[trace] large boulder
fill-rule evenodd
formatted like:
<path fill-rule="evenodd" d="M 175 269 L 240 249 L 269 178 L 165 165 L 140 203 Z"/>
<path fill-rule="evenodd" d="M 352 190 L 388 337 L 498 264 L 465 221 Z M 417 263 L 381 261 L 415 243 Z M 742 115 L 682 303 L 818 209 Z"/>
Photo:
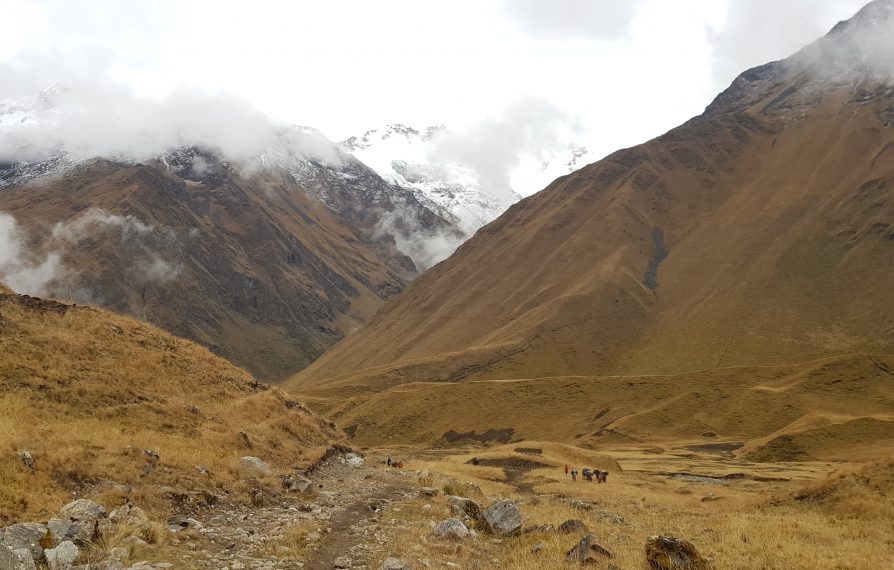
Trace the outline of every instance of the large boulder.
<path fill-rule="evenodd" d="M 79 551 L 76 545 L 70 541 L 63 541 L 59 546 L 45 551 L 46 562 L 49 570 L 67 570 L 72 567 L 79 555 Z"/>
<path fill-rule="evenodd" d="M 47 526 L 39 523 L 17 523 L 3 529 L 0 541 L 14 551 L 25 550 L 29 551 L 34 561 L 39 561 L 43 555 L 43 549 L 40 542 L 47 536 Z"/>
<path fill-rule="evenodd" d="M 574 546 L 567 552 L 566 559 L 571 562 L 576 562 L 584 565 L 599 564 L 605 560 L 613 558 L 613 554 L 604 547 L 598 544 L 596 537 L 592 533 L 585 536 Z"/>
<path fill-rule="evenodd" d="M 480 520 L 482 512 L 480 506 L 474 500 L 463 497 L 448 495 L 446 501 L 452 515 L 456 517 L 473 520 Z"/>
<path fill-rule="evenodd" d="M 645 547 L 647 561 L 653 570 L 705 570 L 708 566 L 707 562 L 690 542 L 680 538 L 661 536 L 652 536 L 647 539 Z"/>
<path fill-rule="evenodd" d="M 493 534 L 501 536 L 505 536 L 519 534 L 521 530 L 522 520 L 520 512 L 515 502 L 508 500 L 503 500 L 495 502 L 482 513 L 482 518 L 488 531 Z"/>
<path fill-rule="evenodd" d="M 269 474 L 273 471 L 270 466 L 259 458 L 251 456 L 245 456 L 240 459 L 240 464 L 243 470 L 255 475 L 265 475 Z"/>
<path fill-rule="evenodd" d="M 0 567 L 4 570 L 36 570 L 35 562 L 29 549 L 14 549 L 4 544 L 0 543 Z"/>
<path fill-rule="evenodd" d="M 106 511 L 104 507 L 93 501 L 88 499 L 78 499 L 64 506 L 59 512 L 59 517 L 61 520 L 75 523 L 81 523 L 80 528 L 76 531 L 68 531 L 77 533 L 73 536 L 77 542 L 86 543 L 95 539 L 99 522 L 106 518 Z"/>
<path fill-rule="evenodd" d="M 474 533 L 459 519 L 451 518 L 441 522 L 434 527 L 432 534 L 439 538 L 458 540 L 463 540 L 474 537 Z"/>

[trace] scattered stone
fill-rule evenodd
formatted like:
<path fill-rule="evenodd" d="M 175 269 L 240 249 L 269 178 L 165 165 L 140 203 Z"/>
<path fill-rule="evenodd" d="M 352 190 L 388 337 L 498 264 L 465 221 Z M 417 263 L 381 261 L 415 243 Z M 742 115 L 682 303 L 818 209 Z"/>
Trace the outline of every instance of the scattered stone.
<path fill-rule="evenodd" d="M 701 501 L 704 502 L 711 502 L 719 500 L 722 498 L 717 496 L 712 492 L 702 498 Z"/>
<path fill-rule="evenodd" d="M 609 550 L 598 544 L 595 536 L 590 533 L 581 539 L 578 543 L 569 550 L 566 556 L 567 561 L 577 562 L 583 565 L 594 564 L 598 564 L 607 559 L 613 558 L 613 554 Z"/>
<path fill-rule="evenodd" d="M 545 524 L 543 525 L 535 525 L 526 527 L 523 531 L 524 534 L 549 534 L 555 532 L 555 527 L 551 524 Z"/>
<path fill-rule="evenodd" d="M 128 548 L 122 546 L 118 546 L 111 549 L 108 553 L 110 559 L 117 561 L 127 561 L 130 555 Z"/>
<path fill-rule="evenodd" d="M 481 507 L 474 500 L 463 497 L 447 495 L 446 500 L 452 516 L 465 518 L 473 520 L 480 520 L 482 515 Z"/>
<path fill-rule="evenodd" d="M 473 537 L 474 533 L 460 520 L 455 518 L 451 518 L 443 521 L 435 526 L 432 533 L 435 536 L 440 538 L 464 540 Z"/>
<path fill-rule="evenodd" d="M 29 469 L 33 475 L 35 471 L 33 458 L 30 452 L 27 451 L 17 452 L 18 459 Z"/>
<path fill-rule="evenodd" d="M 203 527 L 202 523 L 193 518 L 191 518 L 181 515 L 176 515 L 168 518 L 168 528 L 170 532 L 175 533 L 188 529 L 201 530 Z"/>
<path fill-rule="evenodd" d="M 588 529 L 583 521 L 576 519 L 570 519 L 563 522 L 559 527 L 559 531 L 564 534 L 583 533 L 587 533 Z"/>
<path fill-rule="evenodd" d="M 249 456 L 245 456 L 240 459 L 240 465 L 244 470 L 254 474 L 261 474 L 266 475 L 272 472 L 270 466 L 260 459 L 256 457 Z"/>
<path fill-rule="evenodd" d="M 539 554 L 545 549 L 546 545 L 543 543 L 539 543 L 535 545 L 531 548 L 531 553 L 536 555 Z"/>
<path fill-rule="evenodd" d="M 62 507 L 59 513 L 61 518 L 73 521 L 80 521 L 84 522 L 91 521 L 96 521 L 106 516 L 106 509 L 94 501 L 87 499 L 78 499 Z"/>
<path fill-rule="evenodd" d="M 71 541 L 63 541 L 56 547 L 45 551 L 44 553 L 47 565 L 50 570 L 66 570 L 72 566 L 79 556 L 79 551 L 77 546 Z"/>
<path fill-rule="evenodd" d="M 37 523 L 18 523 L 7 527 L 2 532 L 1 542 L 14 551 L 25 550 L 29 551 L 34 562 L 41 560 L 43 553 L 43 549 L 40 542 L 47 536 L 48 526 Z"/>
<path fill-rule="evenodd" d="M 425 497 L 435 497 L 439 494 L 439 490 L 435 488 L 429 487 L 422 487 L 420 490 L 420 496 Z"/>
<path fill-rule="evenodd" d="M 411 566 L 402 560 L 398 558 L 392 557 L 387 557 L 380 568 L 380 570 L 411 570 Z"/>
<path fill-rule="evenodd" d="M 364 465 L 364 461 L 362 457 L 355 453 L 347 453 L 345 456 L 345 461 L 347 465 L 353 468 L 359 468 Z"/>
<path fill-rule="evenodd" d="M 347 569 L 352 567 L 352 561 L 348 556 L 344 556 L 337 558 L 334 562 L 334 567 L 338 569 Z"/>
<path fill-rule="evenodd" d="M 708 562 L 702 557 L 691 543 L 683 539 L 663 536 L 652 536 L 647 539 L 645 547 L 647 561 L 652 569 L 657 570 L 705 570 Z"/>
<path fill-rule="evenodd" d="M 504 536 L 519 534 L 521 530 L 521 525 L 522 521 L 520 512 L 515 502 L 508 500 L 501 500 L 488 507 L 482 514 L 483 519 L 489 532 L 497 535 Z"/>
<path fill-rule="evenodd" d="M 150 449 L 144 450 L 144 454 L 147 458 L 150 463 L 156 463 L 160 460 L 160 456 L 158 452 L 154 450 Z"/>
<path fill-rule="evenodd" d="M 593 513 L 595 517 L 605 520 L 609 521 L 615 524 L 623 524 L 626 520 L 621 516 L 613 512 L 602 510 L 598 510 Z"/>
<path fill-rule="evenodd" d="M 7 570 L 34 570 L 36 569 L 34 560 L 29 549 L 14 549 L 7 545 L 0 543 L 0 568 Z"/>
<path fill-rule="evenodd" d="M 576 509 L 583 510 L 592 510 L 593 506 L 592 503 L 579 500 L 573 500 L 570 504 L 571 507 Z"/>
<path fill-rule="evenodd" d="M 209 475 L 210 473 L 208 469 L 202 466 L 196 466 L 195 469 L 199 474 L 205 475 Z"/>
<path fill-rule="evenodd" d="M 122 541 L 122 544 L 128 545 L 136 547 L 143 547 L 148 546 L 148 543 L 144 540 L 136 536 L 129 536 Z"/>

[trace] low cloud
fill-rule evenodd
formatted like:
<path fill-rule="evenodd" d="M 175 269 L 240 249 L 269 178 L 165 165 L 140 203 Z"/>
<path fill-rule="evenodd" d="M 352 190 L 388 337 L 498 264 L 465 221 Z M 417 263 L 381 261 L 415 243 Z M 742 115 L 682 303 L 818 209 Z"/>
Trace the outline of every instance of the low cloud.
<path fill-rule="evenodd" d="M 57 239 L 75 243 L 96 234 L 98 230 L 113 229 L 120 232 L 121 240 L 125 241 L 146 236 L 156 231 L 154 227 L 141 221 L 132 215 L 121 216 L 98 208 L 90 208 L 84 213 L 72 220 L 55 224 L 52 230 L 52 236 Z"/>
<path fill-rule="evenodd" d="M 455 229 L 449 227 L 434 229 L 424 227 L 419 221 L 413 209 L 398 202 L 395 210 L 388 212 L 383 212 L 376 227 L 377 233 L 381 236 L 388 236 L 393 239 L 398 250 L 411 259 L 420 272 L 425 271 L 451 255 L 468 237 Z"/>
<path fill-rule="evenodd" d="M 708 38 L 713 51 L 712 59 L 713 75 L 718 84 L 725 86 L 741 73 L 750 68 L 787 57 L 829 31 L 833 22 L 852 16 L 865 1 L 863 0 L 734 0 L 729 0 L 725 22 L 722 26 L 708 29 Z"/>
<path fill-rule="evenodd" d="M 448 132 L 438 137 L 430 153 L 429 160 L 433 163 L 455 161 L 473 170 L 487 192 L 508 204 L 514 202 L 516 198 L 511 182 L 512 171 L 526 160 L 547 161 L 557 153 L 568 150 L 570 135 L 581 132 L 581 126 L 577 120 L 566 115 L 554 105 L 545 100 L 533 98 L 518 101 L 498 116 L 487 119 L 463 131 Z"/>
<path fill-rule="evenodd" d="M 64 273 L 60 255 L 56 253 L 42 256 L 31 250 L 15 219 L 11 215 L 0 212 L 0 280 L 18 293 L 38 296 L 47 295 L 50 291 L 53 285 Z"/>
<path fill-rule="evenodd" d="M 276 123 L 243 100 L 224 94 L 208 94 L 182 88 L 159 100 L 139 97 L 130 89 L 110 79 L 101 59 L 92 63 L 68 66 L 69 61 L 59 57 L 19 61 L 0 65 L 0 162 L 34 161 L 66 153 L 74 161 L 98 156 L 142 161 L 182 146 L 197 146 L 216 152 L 228 160 L 252 164 L 268 153 L 274 154 L 274 161 L 292 154 L 328 163 L 339 161 L 337 148 L 317 131 Z"/>
<path fill-rule="evenodd" d="M 507 6 L 508 11 L 524 30 L 535 35 L 560 38 L 576 37 L 613 40 L 624 36 L 630 28 L 641 0 L 554 0 L 547 2 L 540 0 L 509 0 Z"/>

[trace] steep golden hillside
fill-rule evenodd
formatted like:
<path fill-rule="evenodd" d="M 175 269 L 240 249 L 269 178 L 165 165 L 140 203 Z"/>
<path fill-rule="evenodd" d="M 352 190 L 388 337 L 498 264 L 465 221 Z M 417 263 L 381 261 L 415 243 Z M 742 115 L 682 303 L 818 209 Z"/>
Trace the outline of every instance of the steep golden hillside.
<path fill-rule="evenodd" d="M 191 342 L 179 339 L 141 322 L 88 307 L 68 305 L 0 290 L 0 472 L 0 522 L 38 516 L 42 510 L 54 510 L 71 499 L 72 493 L 108 492 L 115 484 L 144 489 L 170 485 L 183 491 L 198 490 L 233 493 L 241 488 L 240 456 L 258 456 L 275 469 L 283 470 L 312 463 L 332 444 L 343 440 L 335 428 L 277 390 L 254 380 L 249 374 Z M 33 475 L 16 454 L 29 451 L 35 464 Z M 155 462 L 144 450 L 154 450 L 159 456 Z"/>
<path fill-rule="evenodd" d="M 87 302 L 136 317 L 202 344 L 267 380 L 281 380 L 300 369 L 375 312 L 385 300 L 399 292 L 417 271 L 411 260 L 397 251 L 392 240 L 375 232 L 379 215 L 393 204 L 392 190 L 368 168 L 346 156 L 339 170 L 309 163 L 298 178 L 276 169 L 245 171 L 207 152 L 187 148 L 153 163 L 137 164 L 98 159 L 71 167 L 57 175 L 29 179 L 0 190 L 0 210 L 13 215 L 37 254 L 59 256 L 59 272 L 42 294 Z M 432 227 L 444 222 L 417 204 L 416 210 L 404 204 L 422 223 Z"/>
<path fill-rule="evenodd" d="M 894 269 L 894 90 L 859 62 L 862 35 L 879 17 L 889 18 L 890 2 L 877 2 L 792 58 L 743 73 L 702 115 L 648 143 L 618 152 L 563 179 L 516 205 L 459 249 L 454 256 L 427 273 L 368 323 L 292 380 L 289 387 L 302 393 L 319 389 L 372 393 L 401 382 L 531 378 L 569 375 L 676 374 L 723 367 L 796 363 L 837 355 L 894 353 L 894 299 L 890 285 Z"/>

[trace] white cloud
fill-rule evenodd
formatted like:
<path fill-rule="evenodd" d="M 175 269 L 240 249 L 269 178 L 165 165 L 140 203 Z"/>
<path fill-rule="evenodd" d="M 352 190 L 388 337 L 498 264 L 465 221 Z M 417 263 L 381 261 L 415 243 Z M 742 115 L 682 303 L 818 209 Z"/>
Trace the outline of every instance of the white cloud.
<path fill-rule="evenodd" d="M 626 34 L 641 3 L 639 0 L 551 0 L 547 2 L 540 0 L 508 0 L 508 11 L 528 32 L 543 36 L 554 36 L 559 38 L 578 37 L 613 40 L 621 38 Z"/>
<path fill-rule="evenodd" d="M 18 293 L 39 296 L 47 294 L 54 282 L 62 276 L 63 272 L 60 256 L 55 253 L 42 257 L 30 250 L 13 216 L 0 212 L 0 282 L 4 283 Z"/>

